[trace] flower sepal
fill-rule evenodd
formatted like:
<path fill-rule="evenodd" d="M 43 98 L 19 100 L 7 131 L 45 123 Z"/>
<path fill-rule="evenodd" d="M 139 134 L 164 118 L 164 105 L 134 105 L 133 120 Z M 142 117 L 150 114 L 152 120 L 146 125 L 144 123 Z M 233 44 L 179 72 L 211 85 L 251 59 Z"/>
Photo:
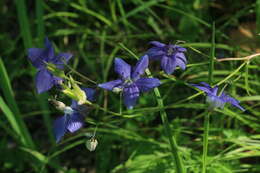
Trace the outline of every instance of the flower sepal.
<path fill-rule="evenodd" d="M 83 90 L 78 86 L 75 80 L 71 77 L 70 76 L 70 80 L 69 83 L 71 87 L 67 86 L 68 85 L 63 85 L 63 89 L 64 88 L 62 91 L 63 93 L 74 100 L 76 100 L 77 101 L 79 105 L 86 104 L 90 105 L 92 104 L 88 99 L 87 101 L 87 96 Z"/>
<path fill-rule="evenodd" d="M 50 63 L 46 63 L 47 70 L 49 70 L 54 76 L 62 78 L 66 78 L 66 76 L 63 70 L 58 68 L 57 67 L 55 64 Z"/>

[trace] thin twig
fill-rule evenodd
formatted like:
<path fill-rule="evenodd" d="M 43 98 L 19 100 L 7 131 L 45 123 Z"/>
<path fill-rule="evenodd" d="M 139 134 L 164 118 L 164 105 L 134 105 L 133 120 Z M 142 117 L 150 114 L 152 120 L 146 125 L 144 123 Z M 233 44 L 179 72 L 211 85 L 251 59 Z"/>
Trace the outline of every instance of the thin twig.
<path fill-rule="evenodd" d="M 65 63 L 64 64 L 64 65 L 77 75 L 90 82 L 96 85 L 97 83 L 84 75 L 80 73 Z"/>
<path fill-rule="evenodd" d="M 255 53 L 257 54 L 253 54 L 245 57 L 240 58 L 236 57 L 226 58 L 217 59 L 218 62 L 227 61 L 234 61 L 243 60 L 241 61 L 246 60 L 248 61 L 255 57 L 260 56 L 260 53 Z"/>

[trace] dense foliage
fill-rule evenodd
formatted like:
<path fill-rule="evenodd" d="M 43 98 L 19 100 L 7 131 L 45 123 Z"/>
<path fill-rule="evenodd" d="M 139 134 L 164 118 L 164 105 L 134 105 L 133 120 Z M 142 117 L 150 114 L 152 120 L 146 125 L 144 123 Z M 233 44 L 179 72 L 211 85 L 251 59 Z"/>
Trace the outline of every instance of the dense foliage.
<path fill-rule="evenodd" d="M 40 0 L 34 1 L 16 0 L 12 1 L 4 0 L 0 2 L 1 25 L 0 31 L 0 82 L 1 86 L 0 107 L 0 172 L 56 172 L 77 173 L 90 172 L 105 173 L 109 172 L 116 173 L 124 172 L 131 173 L 171 173 L 176 172 L 199 173 L 205 171 L 209 173 L 260 172 L 260 110 L 259 105 L 260 93 L 259 63 L 260 1 L 173 0 L 73 0 Z M 116 80 L 117 84 L 112 87 L 107 82 Z M 135 100 L 131 100 L 134 91 Z M 136 86 L 129 89 L 130 84 Z M 45 61 L 38 61 L 39 57 Z"/>

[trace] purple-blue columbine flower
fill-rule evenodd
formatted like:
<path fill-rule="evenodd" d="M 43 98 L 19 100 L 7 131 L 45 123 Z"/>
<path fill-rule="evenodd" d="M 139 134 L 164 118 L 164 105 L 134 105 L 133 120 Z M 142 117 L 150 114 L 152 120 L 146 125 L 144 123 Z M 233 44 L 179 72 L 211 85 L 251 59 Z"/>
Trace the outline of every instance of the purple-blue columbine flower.
<path fill-rule="evenodd" d="M 45 41 L 45 48 L 29 48 L 28 51 L 28 57 L 33 65 L 34 66 L 36 67 L 38 71 L 36 77 L 36 86 L 38 93 L 41 93 L 47 91 L 53 87 L 55 85 L 59 84 L 62 80 L 62 79 L 58 77 L 53 75 L 47 68 L 47 64 L 45 63 L 50 63 L 54 64 L 58 68 L 63 69 L 64 62 L 66 62 L 67 63 L 72 56 L 72 54 L 68 53 L 60 53 L 57 55 L 55 55 L 53 46 L 46 36 Z"/>
<path fill-rule="evenodd" d="M 184 52 L 186 52 L 186 49 L 177 45 L 169 44 L 168 45 L 161 43 L 157 41 L 151 41 L 150 44 L 151 44 L 155 47 L 150 48 L 146 53 L 149 57 L 150 58 L 154 60 L 160 60 L 161 62 L 161 66 L 165 73 L 170 74 L 172 74 L 177 66 L 178 66 L 183 70 L 185 70 L 187 62 Z"/>
<path fill-rule="evenodd" d="M 72 102 L 71 106 L 68 106 L 64 107 L 63 112 L 64 110 L 64 115 L 58 118 L 54 121 L 54 131 L 56 142 L 57 143 L 60 141 L 67 131 L 68 132 L 73 133 L 83 127 L 84 123 L 84 116 L 88 111 L 85 106 L 86 105 L 79 105 L 76 100 L 72 100 Z M 94 101 L 95 90 L 90 88 L 82 88 L 82 90 L 86 93 L 88 101 Z"/>
<path fill-rule="evenodd" d="M 131 68 L 131 66 L 121 59 L 119 58 L 115 58 L 114 63 L 115 68 L 115 72 L 119 74 L 120 78 L 116 80 L 100 84 L 98 86 L 104 89 L 105 89 L 116 92 L 121 91 L 123 92 L 123 97 L 124 103 L 128 109 L 132 109 L 136 103 L 136 102 L 140 95 L 140 93 L 149 91 L 154 88 L 160 85 L 160 83 L 159 79 L 155 78 L 144 78 L 140 76 L 144 74 L 145 69 L 148 67 L 149 59 L 147 55 L 144 55 L 137 63 L 135 67 Z"/>
<path fill-rule="evenodd" d="M 206 102 L 209 103 L 210 107 L 210 109 L 219 108 L 223 108 L 225 104 L 225 103 L 229 103 L 238 108 L 242 110 L 242 111 L 246 110 L 241 106 L 239 105 L 239 101 L 230 96 L 223 92 L 218 94 L 218 86 L 216 86 L 213 88 L 208 84 L 204 82 L 200 82 L 200 85 L 196 84 L 190 84 L 198 89 L 204 91 L 207 95 L 207 97 Z"/>

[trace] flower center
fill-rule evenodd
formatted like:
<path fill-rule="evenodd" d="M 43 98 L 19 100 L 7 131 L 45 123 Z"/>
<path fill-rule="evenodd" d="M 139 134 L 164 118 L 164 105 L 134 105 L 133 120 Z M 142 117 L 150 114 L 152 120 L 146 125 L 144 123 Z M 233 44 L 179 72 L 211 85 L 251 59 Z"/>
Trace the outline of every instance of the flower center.
<path fill-rule="evenodd" d="M 173 55 L 174 51 L 174 48 L 173 47 L 169 47 L 167 50 L 167 54 L 168 56 Z"/>
<path fill-rule="evenodd" d="M 129 85 L 133 83 L 132 79 L 129 78 L 125 80 L 124 83 L 124 84 L 128 86 Z"/>
<path fill-rule="evenodd" d="M 207 96 L 206 100 L 207 104 L 208 102 L 210 107 L 209 108 L 213 110 L 215 108 L 223 108 L 225 104 L 226 103 L 222 101 L 224 100 L 222 100 L 217 96 L 216 96 L 210 95 L 212 96 Z"/>

